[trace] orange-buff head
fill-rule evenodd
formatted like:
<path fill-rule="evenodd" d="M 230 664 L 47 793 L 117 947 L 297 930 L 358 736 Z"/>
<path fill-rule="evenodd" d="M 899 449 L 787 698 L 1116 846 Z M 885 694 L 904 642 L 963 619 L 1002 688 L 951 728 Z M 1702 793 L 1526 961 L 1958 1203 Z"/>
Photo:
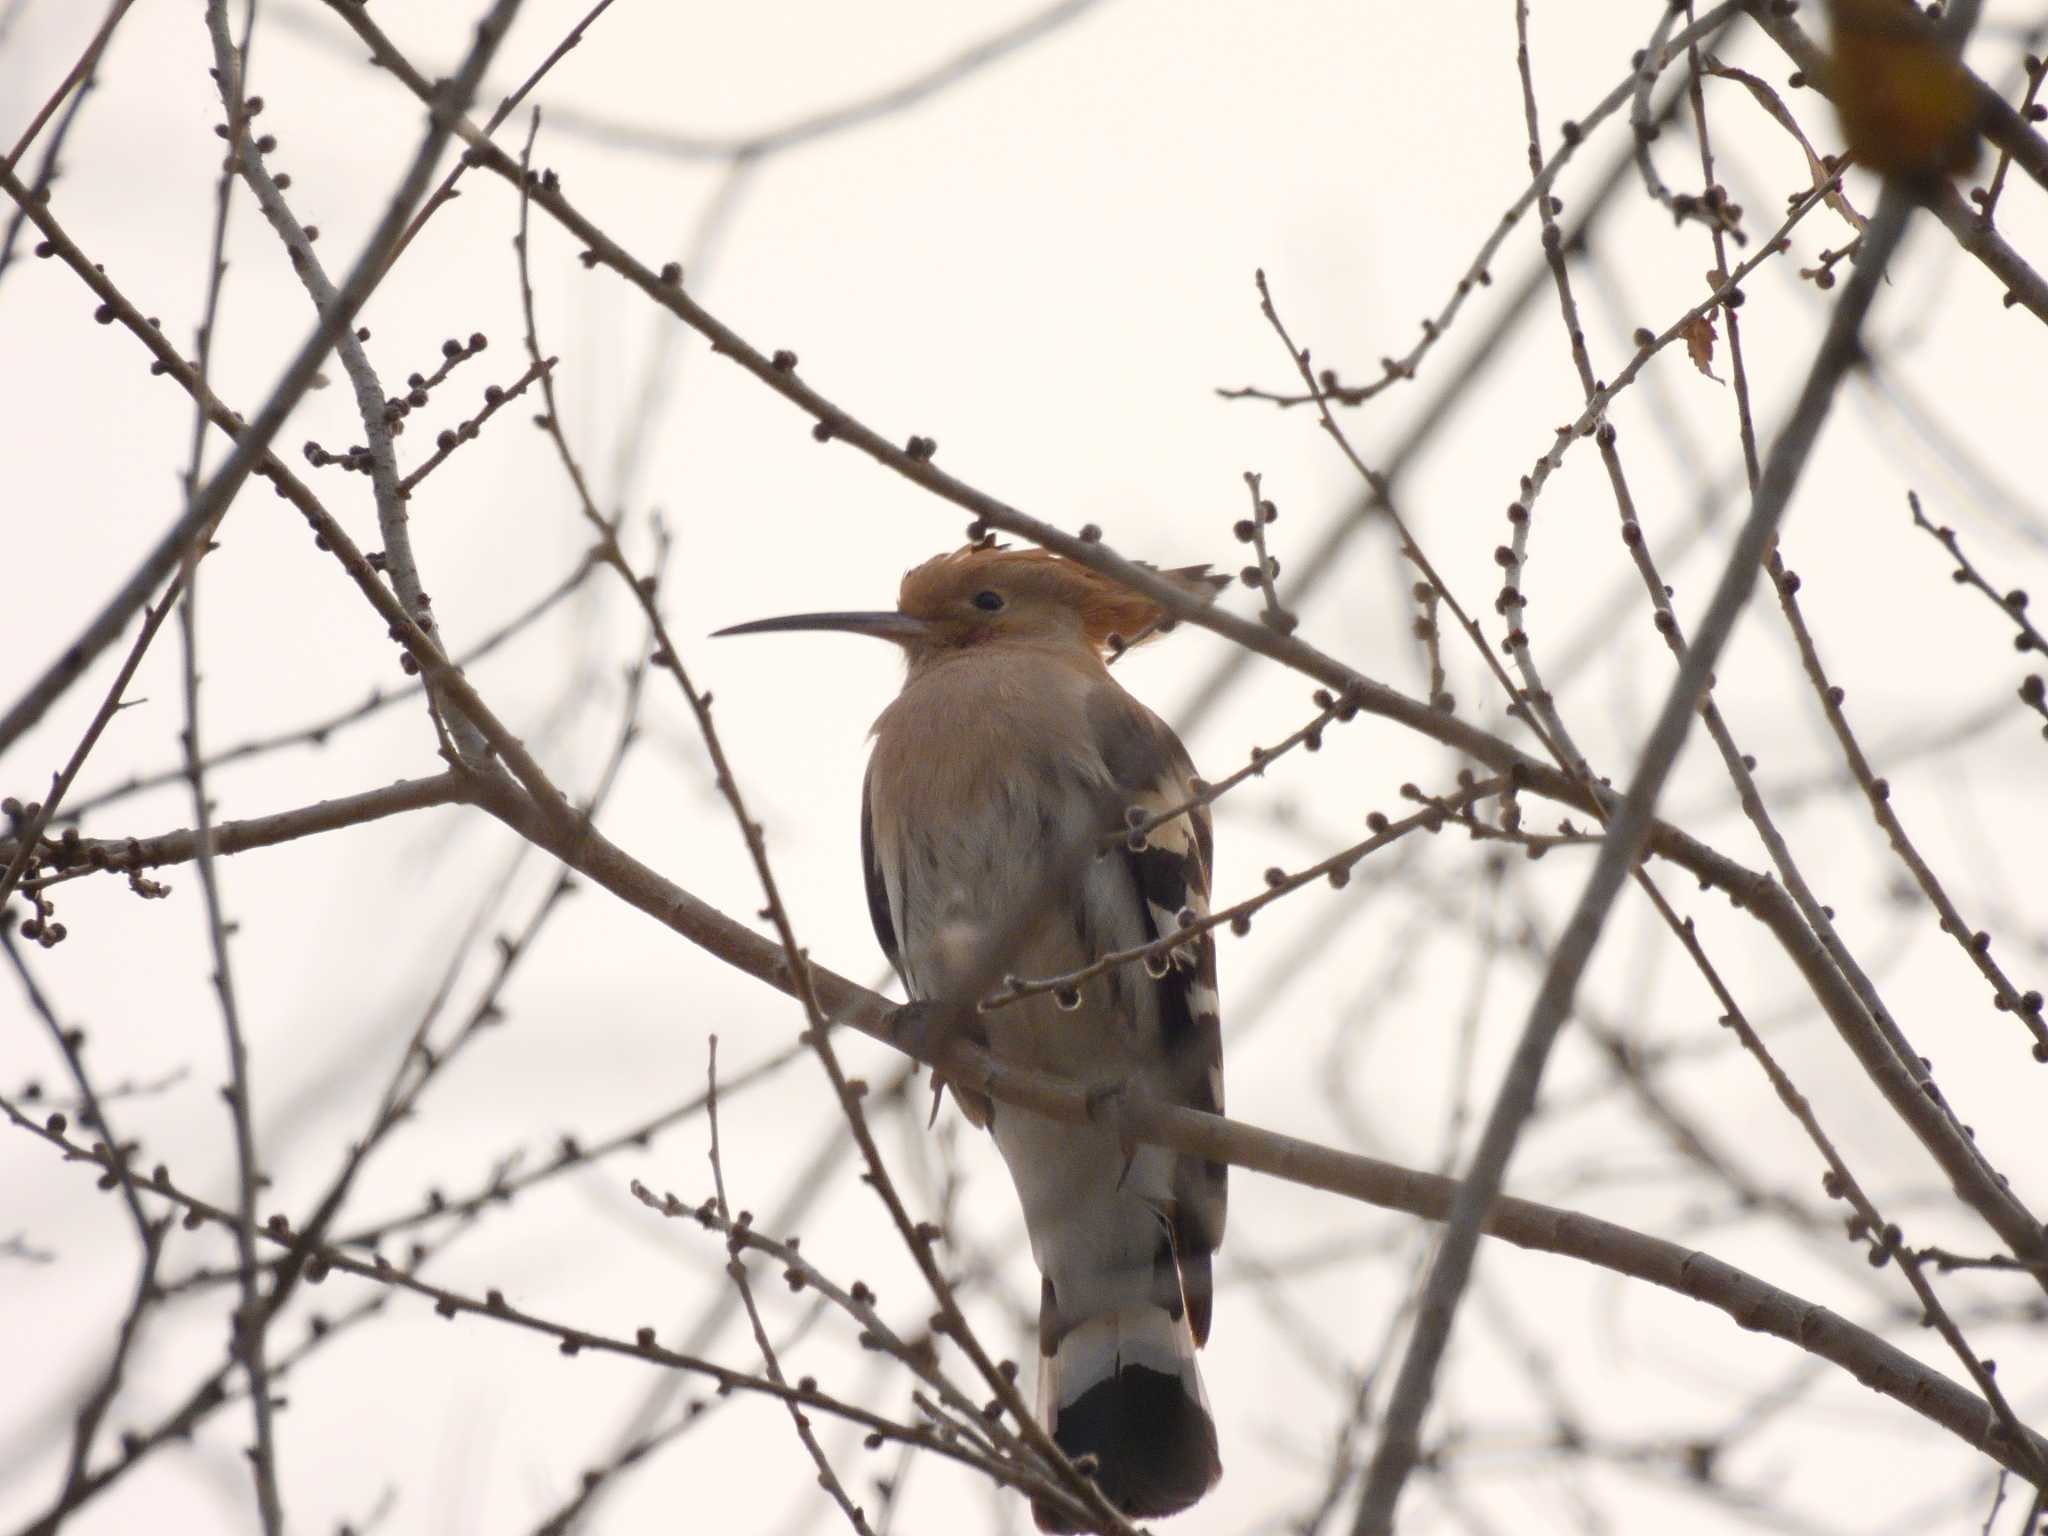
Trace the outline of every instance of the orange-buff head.
<path fill-rule="evenodd" d="M 902 647 L 914 672 L 922 663 L 962 649 L 1009 645 L 1086 647 L 1097 655 L 1112 656 L 1171 627 L 1170 615 L 1155 601 L 1085 566 L 1039 549 L 1018 550 L 982 543 L 933 558 L 905 573 L 894 611 L 820 612 L 758 620 L 721 629 L 718 635 L 817 630 L 862 634 L 893 641 Z M 1211 575 L 1205 565 L 1156 572 L 1202 601 L 1210 600 L 1230 579 Z"/>

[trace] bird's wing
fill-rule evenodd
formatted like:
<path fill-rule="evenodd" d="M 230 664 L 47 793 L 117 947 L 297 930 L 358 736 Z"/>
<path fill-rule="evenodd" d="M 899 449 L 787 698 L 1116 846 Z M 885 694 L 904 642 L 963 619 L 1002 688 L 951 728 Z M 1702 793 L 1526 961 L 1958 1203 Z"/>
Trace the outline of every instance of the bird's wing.
<path fill-rule="evenodd" d="M 862 859 L 869 913 L 879 944 L 892 967 L 908 988 L 909 982 L 905 973 L 886 878 L 876 852 L 872 805 L 872 769 L 871 765 L 863 780 L 860 827 Z"/>
<path fill-rule="evenodd" d="M 1216 1115 L 1225 1111 L 1219 1004 L 1214 935 L 1204 932 L 1171 949 L 1165 959 L 1147 968 L 1157 990 L 1165 1081 L 1175 1102 Z M 1092 697 L 1088 716 L 1095 741 L 1129 813 L 1141 811 L 1145 820 L 1186 804 L 1195 792 L 1192 761 L 1169 727 L 1114 684 Z M 1123 854 L 1143 901 L 1150 938 L 1165 938 L 1180 930 L 1188 913 L 1196 920 L 1207 917 L 1213 842 L 1208 808 L 1195 807 L 1143 833 L 1131 832 Z M 1171 1227 L 1191 1329 L 1198 1344 L 1207 1340 L 1211 1313 L 1211 1258 L 1223 1235 L 1226 1212 L 1226 1166 L 1183 1156 L 1174 1167 Z"/>
<path fill-rule="evenodd" d="M 860 830 L 863 872 L 871 922 L 882 950 L 913 1001 L 924 996 L 904 953 L 896 903 L 901 901 L 902 877 L 900 858 L 892 861 L 896 867 L 885 866 L 875 836 L 872 790 L 873 771 L 871 763 L 863 782 Z M 936 1116 L 940 1092 L 950 1086 L 957 1102 L 972 1125 L 986 1129 L 991 1116 L 988 1099 L 949 1082 L 934 1068 L 932 1113 Z M 984 1043 L 979 1026 L 971 1021 L 966 1027 L 968 1039 Z"/>

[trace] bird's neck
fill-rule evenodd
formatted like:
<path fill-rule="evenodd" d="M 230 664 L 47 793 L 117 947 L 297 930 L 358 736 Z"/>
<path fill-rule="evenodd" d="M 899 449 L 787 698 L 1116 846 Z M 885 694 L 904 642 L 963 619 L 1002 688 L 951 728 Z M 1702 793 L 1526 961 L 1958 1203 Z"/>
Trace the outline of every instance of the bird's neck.
<path fill-rule="evenodd" d="M 914 656 L 902 691 L 874 723 L 877 759 L 929 764 L 947 777 L 978 777 L 1041 754 L 1079 752 L 1086 746 L 1086 699 L 1097 687 L 1114 685 L 1093 647 L 1023 641 Z"/>
<path fill-rule="evenodd" d="M 1060 632 L 1041 635 L 1009 636 L 976 644 L 914 650 L 909 653 L 906 691 L 929 678 L 945 677 L 949 682 L 970 675 L 1041 676 L 1062 671 L 1093 680 L 1108 676 L 1095 647 L 1080 635 Z"/>

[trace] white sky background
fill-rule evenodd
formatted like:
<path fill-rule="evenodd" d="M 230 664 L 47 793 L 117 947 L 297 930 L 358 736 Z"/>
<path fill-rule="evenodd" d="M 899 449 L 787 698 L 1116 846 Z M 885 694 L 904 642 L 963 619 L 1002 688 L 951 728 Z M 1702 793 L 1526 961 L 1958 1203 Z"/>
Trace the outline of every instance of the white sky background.
<path fill-rule="evenodd" d="M 618 149 L 574 131 L 574 114 L 714 137 L 753 132 L 899 82 L 1027 12 L 894 1 L 885 6 L 674 6 L 621 0 L 547 80 L 538 161 L 621 243 L 649 263 L 689 255 L 691 293 L 869 425 L 936 438 L 940 464 L 1034 514 L 1159 563 L 1241 564 L 1246 469 L 1281 507 L 1273 547 L 1285 567 L 1360 491 L 1307 411 L 1222 400 L 1216 387 L 1294 382 L 1252 291 L 1260 266 L 1314 356 L 1353 381 L 1406 350 L 1528 178 L 1511 7 L 1101 3 L 1054 34 L 912 110 L 770 157 L 693 254 L 722 165 Z M 882 964 L 869 930 L 854 834 L 866 726 L 892 695 L 886 648 L 829 635 L 706 642 L 709 631 L 779 611 L 888 606 L 903 568 L 958 542 L 967 517 L 842 447 L 602 270 L 537 213 L 533 249 L 544 348 L 560 356 L 562 414 L 607 509 L 623 496 L 638 555 L 659 509 L 675 536 L 667 619 L 698 685 L 714 693 L 800 935 L 826 964 L 873 981 Z M 2042 586 L 2040 326 L 1929 220 L 1910 236 L 1871 333 L 1887 373 L 1966 449 L 1932 450 L 1878 390 L 1847 388 L 1790 511 L 1787 560 L 1894 807 L 2022 986 L 2040 986 L 2041 723 L 2012 697 L 2025 671 L 1995 610 L 1909 525 L 1912 487 L 2000 586 Z M 1721 1314 L 1554 1258 L 1486 1248 L 1436 1419 L 1474 1440 L 1453 1483 L 1418 1475 L 1405 1507 L 1414 1530 L 1749 1528 L 1741 1502 L 1685 1488 L 1669 1458 L 1556 1460 L 1552 1393 L 1599 1448 L 1714 1436 L 1764 1392 L 1804 1380 L 1790 1346 L 1741 1333 Z M 1493 896 L 1462 838 L 1394 851 L 1416 863 L 1261 915 L 1248 939 L 1223 941 L 1231 1111 L 1253 1123 L 1437 1167 L 1459 1097 L 1459 1036 L 1476 1019 L 1470 1118 L 1479 1118 L 1541 972 L 1473 940 Z M 264 1207 L 304 1211 L 361 1123 L 477 904 L 499 894 L 493 928 L 516 928 L 548 875 L 537 853 L 507 880 L 510 834 L 466 811 L 430 812 L 225 862 L 260 1129 L 275 1186 Z M 397 1297 L 387 1315 L 310 1359 L 279 1419 L 280 1468 L 296 1530 L 362 1520 L 390 1489 L 383 1531 L 526 1531 L 602 1459 L 648 1372 Z M 352 1206 L 361 1218 L 457 1193 L 512 1148 L 591 1140 L 700 1088 L 715 1031 L 726 1076 L 793 1041 L 796 1008 L 592 889 L 554 920 L 483 1039 L 372 1165 Z M 9 600 L 0 606 L 0 692 L 12 698 L 96 610 L 179 509 L 191 413 L 61 263 L 26 259 L 0 280 Z M 1213 1343 L 1203 1359 L 1227 1475 L 1175 1532 L 1241 1532 L 1314 1508 L 1356 1373 L 1376 1363 L 1423 1230 L 1407 1219 L 1239 1173 Z M 146 312 L 188 349 L 199 310 L 221 141 L 199 8 L 139 0 L 64 155 L 53 210 Z M 185 1070 L 172 1090 L 123 1105 L 122 1131 L 188 1186 L 230 1200 L 223 1057 L 195 870 L 140 906 L 117 880 L 60 894 L 70 939 L 31 961 L 105 1082 Z M 701 1119 L 494 1213 L 433 1272 L 458 1288 L 626 1336 L 644 1322 L 680 1337 L 723 1286 L 722 1249 L 696 1227 L 662 1222 L 625 1194 L 628 1177 L 696 1200 L 710 1191 Z M 2037 1108 L 2046 1078 L 1870 826 L 1867 807 L 1837 794 L 1801 800 L 1781 825 L 1916 1042 L 2023 1199 L 2047 1201 Z M 60 1479 L 70 1404 L 91 1375 L 132 1283 L 132 1232 L 34 1140 L 0 1135 L 0 1238 L 16 1233 L 58 1261 L 0 1262 L 0 1529 L 40 1510 Z M 238 503 L 201 572 L 205 737 L 211 747 L 308 721 L 402 679 L 382 626 L 265 486 Z M 1862 1322 L 1912 1304 L 1859 1250 L 1731 1210 L 1725 1193 L 1686 1170 L 1569 1031 L 1509 1187 L 1693 1244 Z M 1766 1496 L 1787 1529 L 1979 1529 L 1991 1500 L 1984 1463 L 1905 1409 L 1821 1370 L 1783 1414 L 1732 1446 L 1727 1487 Z M 1574 447 L 1539 509 L 1526 579 L 1540 659 L 1591 650 L 1558 684 L 1579 743 L 1620 782 L 1672 670 L 1616 533 L 1614 505 L 1590 443 Z M 267 5 L 249 84 L 324 260 L 344 272 L 419 136 L 422 114 L 319 8 Z M 1400 488 L 1402 510 L 1458 594 L 1493 633 L 1504 515 L 1518 478 L 1580 407 L 1548 287 Z M 422 572 L 447 637 L 461 646 L 561 575 L 588 542 L 559 465 L 516 403 L 413 502 Z M 364 312 L 387 393 L 480 330 L 491 346 L 439 390 L 398 445 L 403 464 L 521 368 L 514 205 L 501 182 L 473 175 Z M 1701 1048 L 1672 1094 L 1741 1157 L 1752 1179 L 1821 1208 L 1817 1160 L 1644 904 L 1628 898 L 1589 978 L 1586 996 L 1642 1043 Z M 1666 876 L 1850 1161 L 1914 1240 L 1982 1250 L 1779 955 L 1721 898 Z M 1358 837 L 1399 784 L 1449 788 L 1457 763 L 1380 720 L 1335 731 L 1321 757 L 1293 756 L 1219 810 L 1217 892 L 1251 890 Z M 776 1405 L 727 1403 L 603 1504 L 595 1529 L 834 1529 L 836 1516 Z M 1703 609 L 1737 504 L 1681 563 L 1704 486 L 1738 483 L 1733 392 L 1665 352 L 1615 407 L 1635 500 L 1688 623 Z M 563 783 L 584 786 L 610 749 L 639 623 L 603 578 L 471 676 Z M 761 904 L 673 685 L 649 679 L 645 739 L 600 821 L 609 836 L 696 894 L 745 917 Z M 1575 270 L 1598 370 L 1705 295 L 1710 246 L 1631 188 Z M 1760 601 L 1720 669 L 1722 708 L 1770 788 L 1839 764 L 1773 603 Z M 269 229 L 238 191 L 213 379 L 250 416 L 311 324 L 311 311 Z M 76 1516 L 78 1533 L 253 1529 L 238 1408 Z M 211 785 L 225 817 L 251 816 L 438 767 L 424 712 L 403 706 L 311 750 L 221 770 Z M 1380 532 L 1356 542 L 1304 613 L 1304 636 L 1382 680 L 1419 692 L 1410 575 Z M 893 1134 L 906 1186 L 950 1136 L 967 1183 L 953 1222 L 1001 1276 L 973 1294 L 990 1338 L 1032 1360 L 1003 1303 L 1034 1314 L 1037 1288 L 993 1149 L 947 1109 L 930 1139 Z M 839 1114 L 814 1063 L 800 1059 L 723 1116 L 735 1202 L 778 1209 Z M 1653 4 L 1539 3 L 1531 36 L 1547 146 L 1627 73 Z M 817 1263 L 913 1324 L 923 1309 L 886 1229 L 843 1158 L 798 1228 Z M 99 23 L 85 0 L 24 0 L 0 12 L 0 139 L 11 142 Z M 1782 262 L 1741 311 L 1761 431 L 1773 434 L 1804 375 L 1827 305 Z M 1723 177 L 1761 240 L 1806 179 L 1797 152 L 1736 86 L 1709 85 Z M 1415 382 L 1344 418 L 1361 453 L 1380 462 L 1538 256 L 1533 219 Z M 77 794 L 171 764 L 182 724 L 175 635 L 167 631 Z M 1211 777 L 1311 713 L 1308 682 L 1264 663 L 1186 734 Z M 146 1338 L 111 1428 L 153 1422 L 217 1355 L 220 1312 L 180 1302 Z M 785 1363 L 893 1415 L 911 1413 L 900 1373 L 872 1375 L 839 1318 L 818 1323 Z M 66 756 L 112 674 L 115 654 L 0 763 L 0 788 L 27 799 Z M 1695 751 L 1664 803 L 1690 830 L 1764 868 L 1716 762 Z M 1020 1528 L 972 1481 L 920 1462 L 898 1530 Z M 1225 647 L 1183 631 L 1118 674 L 1179 721 Z M 378 20 L 417 62 L 446 69 L 465 46 L 471 7 L 386 3 Z M 1497 898 L 1501 918 L 1560 928 L 1590 859 L 1554 852 Z M 63 1073 L 11 981 L 0 1009 L 0 1092 Z M 583 11 L 528 0 L 483 100 L 494 102 Z M 2045 1387 L 2039 1339 L 1990 1321 L 1978 1340 L 2024 1412 Z M 190 823 L 181 785 L 89 819 L 92 835 L 148 834 Z M 339 369 L 278 439 L 360 440 Z M 2004 85 L 2030 10 L 1990 3 L 1972 61 Z M 1445 631 L 1460 712 L 1499 728 L 1501 703 L 1468 647 Z M 2041 190 L 2015 173 L 1998 222 L 2021 253 L 2042 253 Z M 650 349 L 671 348 L 642 459 L 622 482 L 619 446 L 639 412 Z M 374 545 L 367 482 L 311 473 L 328 504 Z M 1611 122 L 1561 184 L 1567 222 L 1626 126 Z M 896 1460 L 822 1432 L 857 1497 Z M 1955 1306 L 2025 1303 L 2023 1282 L 1943 1283 Z M 1722 50 L 1782 85 L 1790 65 L 1743 28 Z M 302 1301 L 277 1336 L 369 1294 L 343 1280 Z M 218 1235 L 174 1235 L 166 1267 L 181 1274 L 228 1251 Z M 1816 213 L 1793 237 L 1799 266 L 1849 238 Z M 1697 188 L 1691 139 L 1658 146 L 1665 178 Z M 1838 142 L 1811 92 L 1787 94 L 1822 150 Z M 1952 752 L 1898 750 L 1993 710 Z M 751 1370 L 743 1321 L 706 1352 Z M 762 1296 L 786 1329 L 804 1314 L 765 1271 Z M 854 1040 L 848 1060 L 880 1082 L 889 1054 Z M 1930 1335 L 1889 1336 L 1956 1373 Z"/>

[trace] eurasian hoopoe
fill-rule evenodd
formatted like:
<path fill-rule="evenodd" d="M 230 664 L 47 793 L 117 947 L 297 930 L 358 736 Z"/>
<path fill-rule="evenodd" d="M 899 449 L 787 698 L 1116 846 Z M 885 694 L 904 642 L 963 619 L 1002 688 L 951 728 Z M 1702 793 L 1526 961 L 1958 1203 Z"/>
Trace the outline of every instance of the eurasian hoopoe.
<path fill-rule="evenodd" d="M 1115 682 L 1103 658 L 1150 635 L 1166 615 L 1152 601 L 1084 567 L 1043 552 L 978 545 L 932 559 L 904 576 L 896 612 L 815 614 L 756 621 L 720 633 L 831 629 L 886 638 L 903 648 L 909 671 L 900 696 L 880 715 L 864 789 L 861 837 L 870 912 L 878 938 L 912 999 L 963 1006 L 998 1058 L 1220 1114 L 1224 1103 L 1214 945 L 1206 932 L 1149 959 L 972 1014 L 1003 972 L 1043 979 L 1081 970 L 1105 954 L 1164 941 L 1207 911 L 1212 836 L 1206 807 L 1182 810 L 1197 788 L 1189 757 L 1168 726 Z M 1172 1514 L 1199 1500 L 1221 1474 L 1217 1437 L 1194 1359 L 1211 1326 L 1211 1263 L 1225 1225 L 1225 1166 L 1121 1141 L 1110 1126 L 1061 1124 L 955 1089 L 968 1119 L 991 1130 L 1016 1186 L 1042 1282 L 1038 1406 L 1046 1427 L 1070 1458 L 1092 1458 L 1094 1480 L 1117 1507 L 1136 1519 Z M 1198 567 L 1163 574 L 1207 598 L 1222 582 Z M 1064 1530 L 1056 1510 L 1036 1509 L 1041 1527 Z"/>

